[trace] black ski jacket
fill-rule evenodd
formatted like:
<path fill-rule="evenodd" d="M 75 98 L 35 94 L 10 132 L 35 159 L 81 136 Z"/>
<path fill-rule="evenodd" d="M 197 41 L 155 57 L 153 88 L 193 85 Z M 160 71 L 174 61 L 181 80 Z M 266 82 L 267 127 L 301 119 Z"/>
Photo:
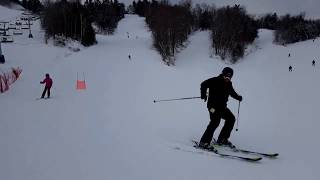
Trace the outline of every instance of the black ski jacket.
<path fill-rule="evenodd" d="M 232 83 L 231 81 L 227 82 L 224 79 L 222 75 L 219 75 L 219 76 L 208 79 L 202 82 L 200 90 L 201 90 L 201 99 L 206 99 L 207 89 L 209 89 L 209 94 L 207 102 L 207 106 L 210 110 L 210 108 L 220 109 L 227 107 L 227 103 L 229 95 L 235 99 L 239 100 L 240 96 L 237 94 L 233 88 Z"/>

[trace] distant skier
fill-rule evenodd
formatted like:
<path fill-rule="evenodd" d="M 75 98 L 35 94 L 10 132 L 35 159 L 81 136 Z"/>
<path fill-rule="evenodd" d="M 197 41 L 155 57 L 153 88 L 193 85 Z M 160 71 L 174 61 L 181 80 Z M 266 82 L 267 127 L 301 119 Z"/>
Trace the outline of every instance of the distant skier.
<path fill-rule="evenodd" d="M 221 131 L 217 141 L 218 144 L 232 146 L 232 143 L 227 139 L 229 138 L 235 122 L 235 117 L 232 113 L 227 107 L 227 103 L 229 95 L 238 101 L 242 101 L 242 96 L 238 95 L 233 88 L 232 84 L 231 79 L 233 75 L 233 70 L 229 67 L 225 67 L 220 75 L 206 80 L 201 83 L 201 98 L 206 102 L 207 100 L 207 107 L 209 112 L 210 118 L 210 122 L 205 131 L 200 141 L 199 146 L 204 147 L 202 148 L 207 148 L 212 140 L 214 132 L 219 125 L 222 117 L 225 121 L 225 123 Z M 207 98 L 207 91 L 209 88 L 209 95 Z"/>
<path fill-rule="evenodd" d="M 130 61 L 131 59 L 131 55 L 129 53 L 128 57 Z"/>
<path fill-rule="evenodd" d="M 312 66 L 315 66 L 315 60 L 312 61 Z"/>
<path fill-rule="evenodd" d="M 289 52 L 288 57 L 291 57 L 291 54 Z"/>
<path fill-rule="evenodd" d="M 44 84 L 45 84 L 45 87 L 42 94 L 41 98 L 45 98 L 44 97 L 47 91 L 47 98 L 50 98 L 50 90 L 52 86 L 53 82 L 48 73 L 47 75 L 46 73 L 45 78 L 44 80 L 39 83 Z"/>
<path fill-rule="evenodd" d="M 292 70 L 292 66 L 290 64 L 289 69 L 290 73 Z"/>

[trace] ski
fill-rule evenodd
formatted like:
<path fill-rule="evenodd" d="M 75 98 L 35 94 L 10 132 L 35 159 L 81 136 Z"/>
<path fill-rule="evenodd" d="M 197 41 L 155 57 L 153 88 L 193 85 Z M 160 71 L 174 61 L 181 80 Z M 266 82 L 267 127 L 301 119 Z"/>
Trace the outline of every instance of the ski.
<path fill-rule="evenodd" d="M 263 158 L 259 157 L 247 157 L 235 155 L 229 154 L 221 153 L 213 147 L 206 148 L 206 149 L 199 146 L 199 143 L 197 141 L 193 141 L 194 145 L 194 146 L 196 149 L 200 149 L 200 150 L 208 152 L 213 153 L 220 156 L 221 157 L 223 157 L 235 159 L 246 160 L 244 161 L 255 162 L 259 161 Z M 181 148 L 177 148 L 175 149 L 180 149 L 181 151 Z"/>
<path fill-rule="evenodd" d="M 44 98 L 36 98 L 36 100 L 47 100 L 52 98 L 48 98 L 46 97 Z"/>
<path fill-rule="evenodd" d="M 259 155 L 271 158 L 274 158 L 278 156 L 280 154 L 276 153 L 265 153 L 253 151 L 240 148 L 239 148 L 235 146 L 229 147 L 231 146 L 226 146 L 220 145 L 216 143 L 211 143 L 212 148 L 213 147 L 217 147 L 228 148 L 234 152 L 240 152 L 246 154 L 252 154 Z"/>
<path fill-rule="evenodd" d="M 235 150 L 243 153 L 250 154 L 254 154 L 261 155 L 266 157 L 273 158 L 277 157 L 279 154 L 277 153 L 264 153 L 252 151 L 242 149 L 236 148 L 235 149 Z"/>

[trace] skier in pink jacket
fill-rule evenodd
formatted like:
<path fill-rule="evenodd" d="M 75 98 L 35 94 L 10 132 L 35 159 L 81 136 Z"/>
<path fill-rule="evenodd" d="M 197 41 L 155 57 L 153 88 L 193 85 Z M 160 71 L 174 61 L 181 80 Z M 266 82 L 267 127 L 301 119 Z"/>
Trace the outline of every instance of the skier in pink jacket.
<path fill-rule="evenodd" d="M 46 76 L 44 80 L 39 83 L 44 84 L 45 84 L 45 87 L 43 92 L 41 98 L 45 98 L 44 97 L 47 91 L 47 98 L 50 98 L 50 90 L 52 86 L 53 82 L 49 75 L 49 74 L 44 75 Z"/>

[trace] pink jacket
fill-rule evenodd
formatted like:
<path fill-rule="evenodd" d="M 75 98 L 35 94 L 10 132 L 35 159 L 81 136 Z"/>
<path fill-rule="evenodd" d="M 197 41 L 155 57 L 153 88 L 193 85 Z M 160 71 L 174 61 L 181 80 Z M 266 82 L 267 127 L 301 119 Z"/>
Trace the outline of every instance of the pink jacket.
<path fill-rule="evenodd" d="M 52 87 L 53 82 L 51 78 L 49 77 L 46 78 L 40 83 L 43 84 L 45 83 L 45 87 L 50 88 Z"/>

